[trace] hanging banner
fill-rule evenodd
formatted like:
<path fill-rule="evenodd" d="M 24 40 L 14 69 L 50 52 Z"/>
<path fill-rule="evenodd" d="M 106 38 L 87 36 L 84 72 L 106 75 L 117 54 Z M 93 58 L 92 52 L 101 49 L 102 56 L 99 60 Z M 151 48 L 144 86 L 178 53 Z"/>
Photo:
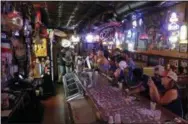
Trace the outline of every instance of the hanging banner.
<path fill-rule="evenodd" d="M 40 44 L 35 44 L 34 47 L 34 52 L 37 58 L 38 57 L 43 57 L 47 56 L 47 41 L 44 37 L 42 40 L 42 43 Z"/>

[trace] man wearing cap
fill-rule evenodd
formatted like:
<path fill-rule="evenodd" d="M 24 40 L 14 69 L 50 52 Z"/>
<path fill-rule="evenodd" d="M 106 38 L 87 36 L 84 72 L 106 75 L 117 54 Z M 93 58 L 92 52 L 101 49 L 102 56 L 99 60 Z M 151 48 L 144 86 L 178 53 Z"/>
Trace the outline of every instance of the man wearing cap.
<path fill-rule="evenodd" d="M 160 93 L 157 87 L 151 78 L 148 82 L 148 83 L 150 95 L 151 99 L 161 105 L 163 105 L 163 106 L 177 115 L 181 117 L 183 117 L 183 111 L 181 102 L 180 97 L 180 95 L 178 89 L 176 85 L 176 83 L 178 80 L 177 74 L 170 70 L 166 76 L 162 78 L 162 85 L 164 86 L 165 90 L 163 93 Z"/>

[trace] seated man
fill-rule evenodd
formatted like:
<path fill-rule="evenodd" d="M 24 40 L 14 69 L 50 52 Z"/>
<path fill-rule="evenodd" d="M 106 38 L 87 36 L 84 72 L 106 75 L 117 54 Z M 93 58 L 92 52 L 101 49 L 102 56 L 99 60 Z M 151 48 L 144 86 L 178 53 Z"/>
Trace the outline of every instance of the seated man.
<path fill-rule="evenodd" d="M 151 99 L 159 104 L 163 105 L 163 106 L 177 115 L 181 117 L 183 117 L 183 112 L 182 105 L 181 101 L 178 87 L 176 85 L 177 80 L 178 82 L 178 78 L 175 72 L 171 71 L 170 70 L 166 76 L 162 78 L 162 84 L 165 88 L 165 91 L 162 93 L 160 93 L 157 87 L 151 78 L 148 82 L 150 95 Z"/>
<path fill-rule="evenodd" d="M 127 85 L 132 89 L 128 94 L 130 95 L 133 94 L 141 93 L 141 95 L 143 95 L 148 98 L 149 98 L 149 88 L 146 87 L 149 77 L 148 76 L 143 74 L 143 70 L 139 68 L 135 68 L 133 71 L 133 75 L 132 79 L 131 77 L 128 77 L 126 80 Z"/>
<path fill-rule="evenodd" d="M 131 91 L 128 93 L 131 94 L 142 93 L 143 95 L 149 98 L 149 88 L 147 83 L 149 78 L 148 76 L 144 75 L 143 74 L 141 81 L 143 81 L 139 84 L 138 82 L 138 87 L 135 88 Z M 154 75 L 155 76 L 151 77 L 155 84 L 159 90 L 160 92 L 164 91 L 164 87 L 161 83 L 161 79 L 163 75 L 165 70 L 163 66 L 158 65 L 158 66 L 155 67 L 154 71 Z M 142 72 L 140 72 L 141 74 L 142 76 Z M 139 73 L 138 76 L 140 76 Z"/>

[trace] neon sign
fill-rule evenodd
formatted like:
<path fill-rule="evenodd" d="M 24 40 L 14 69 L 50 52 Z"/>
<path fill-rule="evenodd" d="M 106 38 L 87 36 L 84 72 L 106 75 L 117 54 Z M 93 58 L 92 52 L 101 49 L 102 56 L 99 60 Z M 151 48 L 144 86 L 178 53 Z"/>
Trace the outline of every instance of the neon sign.
<path fill-rule="evenodd" d="M 178 22 L 179 19 L 178 18 L 176 13 L 174 12 L 173 12 L 170 17 L 169 21 L 172 23 L 174 23 Z"/>
<path fill-rule="evenodd" d="M 142 26 L 143 22 L 143 21 L 140 17 L 139 22 L 139 26 Z"/>
<path fill-rule="evenodd" d="M 127 38 L 131 38 L 132 37 L 132 33 L 130 29 L 127 33 Z"/>
<path fill-rule="evenodd" d="M 179 25 L 177 24 L 169 24 L 168 26 L 168 30 L 171 31 L 178 30 L 179 29 Z"/>
<path fill-rule="evenodd" d="M 171 15 L 169 20 L 170 24 L 168 25 L 168 29 L 169 31 L 173 31 L 178 30 L 180 26 L 177 24 L 178 20 L 179 20 L 176 13 L 174 11 Z"/>
<path fill-rule="evenodd" d="M 132 22 L 133 28 L 136 28 L 137 26 L 137 21 L 135 20 Z"/>

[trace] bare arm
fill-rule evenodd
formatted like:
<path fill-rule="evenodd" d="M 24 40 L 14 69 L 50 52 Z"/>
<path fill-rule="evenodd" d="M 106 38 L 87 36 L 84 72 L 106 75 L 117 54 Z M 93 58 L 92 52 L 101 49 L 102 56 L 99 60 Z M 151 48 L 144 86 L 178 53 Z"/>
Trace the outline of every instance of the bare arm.
<path fill-rule="evenodd" d="M 149 89 L 151 90 L 150 94 L 153 99 L 158 103 L 162 105 L 165 105 L 170 103 L 174 100 L 177 99 L 177 90 L 173 89 L 172 89 L 168 91 L 162 96 L 160 96 L 160 95 L 157 88 L 156 87 L 154 88 Z"/>
<path fill-rule="evenodd" d="M 130 95 L 139 93 L 145 90 L 143 86 L 140 86 L 130 91 L 129 94 Z"/>

